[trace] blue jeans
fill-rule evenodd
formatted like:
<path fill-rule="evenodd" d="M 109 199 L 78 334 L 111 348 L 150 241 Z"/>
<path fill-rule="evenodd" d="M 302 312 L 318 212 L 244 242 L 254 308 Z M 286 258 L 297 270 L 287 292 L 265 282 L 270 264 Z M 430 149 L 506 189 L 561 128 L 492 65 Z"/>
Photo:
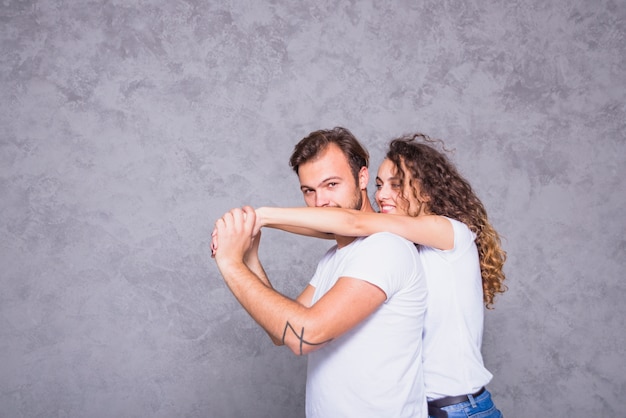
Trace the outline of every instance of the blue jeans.
<path fill-rule="evenodd" d="M 496 408 L 491 398 L 491 394 L 487 389 L 483 393 L 476 397 L 470 398 L 470 400 L 441 408 L 447 412 L 449 418 L 502 418 L 503 416 L 501 412 Z"/>

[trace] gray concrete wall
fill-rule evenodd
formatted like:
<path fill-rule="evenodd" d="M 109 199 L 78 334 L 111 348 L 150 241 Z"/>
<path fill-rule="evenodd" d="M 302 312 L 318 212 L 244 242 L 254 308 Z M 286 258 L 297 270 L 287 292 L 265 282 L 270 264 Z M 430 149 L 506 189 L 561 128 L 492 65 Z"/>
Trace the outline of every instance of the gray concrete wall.
<path fill-rule="evenodd" d="M 302 417 L 306 361 L 272 345 L 226 289 L 208 252 L 213 222 L 228 208 L 244 204 L 301 206 L 303 202 L 287 160 L 294 144 L 312 130 L 342 125 L 352 130 L 371 150 L 375 169 L 390 137 L 417 130 L 445 139 L 458 165 L 483 200 L 510 256 L 506 268 L 510 290 L 486 316 L 485 361 L 495 376 L 490 388 L 507 417 L 621 417 L 626 406 L 625 254 L 626 72 L 626 6 L 623 0 L 573 1 L 301 1 L 29 1 L 5 0 L 0 5 L 0 417 Z M 267 230 L 261 253 L 275 286 L 292 297 L 304 286 L 327 243 Z"/>

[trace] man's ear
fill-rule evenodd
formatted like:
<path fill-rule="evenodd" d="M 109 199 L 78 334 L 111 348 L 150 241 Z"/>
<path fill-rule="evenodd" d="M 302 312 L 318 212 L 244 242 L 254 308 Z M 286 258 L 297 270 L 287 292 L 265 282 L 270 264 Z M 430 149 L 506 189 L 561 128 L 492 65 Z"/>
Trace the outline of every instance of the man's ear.
<path fill-rule="evenodd" d="M 364 190 L 367 188 L 369 181 L 369 172 L 367 167 L 363 166 L 360 170 L 358 175 L 359 187 L 360 190 Z"/>

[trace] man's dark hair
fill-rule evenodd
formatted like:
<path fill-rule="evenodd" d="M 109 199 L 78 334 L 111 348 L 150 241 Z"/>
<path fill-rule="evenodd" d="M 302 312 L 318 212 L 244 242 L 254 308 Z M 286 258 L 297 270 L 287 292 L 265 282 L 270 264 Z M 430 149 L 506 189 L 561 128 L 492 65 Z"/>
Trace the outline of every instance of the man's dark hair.
<path fill-rule="evenodd" d="M 289 162 L 294 171 L 298 173 L 300 165 L 311 160 L 321 153 L 331 144 L 337 145 L 347 157 L 355 180 L 358 181 L 358 174 L 362 167 L 368 167 L 369 159 L 369 155 L 367 151 L 347 128 L 336 127 L 330 130 L 322 130 L 314 131 L 304 138 L 295 146 Z"/>

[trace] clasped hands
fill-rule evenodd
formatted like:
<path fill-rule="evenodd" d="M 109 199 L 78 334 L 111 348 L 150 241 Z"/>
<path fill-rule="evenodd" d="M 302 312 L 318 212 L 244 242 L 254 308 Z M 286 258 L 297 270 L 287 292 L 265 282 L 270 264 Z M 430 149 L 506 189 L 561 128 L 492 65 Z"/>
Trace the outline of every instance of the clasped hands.
<path fill-rule="evenodd" d="M 236 262 L 243 262 L 250 249 L 259 244 L 261 226 L 257 221 L 257 217 L 254 208 L 247 206 L 240 208 L 234 208 L 224 214 L 221 218 L 216 221 L 214 229 L 212 233 L 212 240 L 211 247 L 212 255 L 218 263 L 229 260 Z M 218 237 L 219 239 L 219 248 L 218 245 Z"/>

